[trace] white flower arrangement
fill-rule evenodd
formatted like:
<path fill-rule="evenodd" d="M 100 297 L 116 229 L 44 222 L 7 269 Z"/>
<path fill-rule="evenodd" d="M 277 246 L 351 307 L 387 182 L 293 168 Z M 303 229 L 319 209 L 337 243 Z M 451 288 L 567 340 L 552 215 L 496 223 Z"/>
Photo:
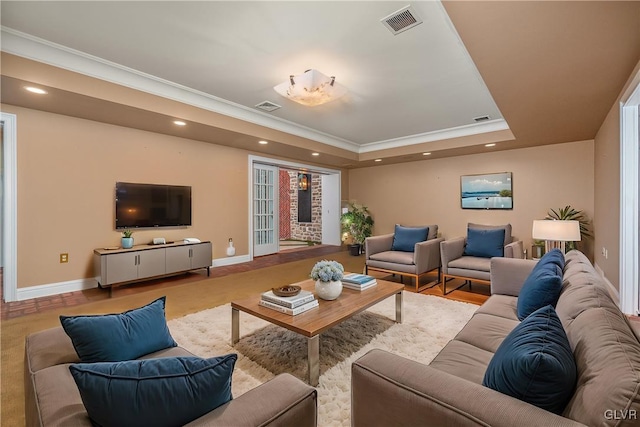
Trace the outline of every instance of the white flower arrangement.
<path fill-rule="evenodd" d="M 344 268 L 341 264 L 336 261 L 323 260 L 316 263 L 311 271 L 310 277 L 315 280 L 319 280 L 325 282 L 341 280 L 344 272 Z"/>

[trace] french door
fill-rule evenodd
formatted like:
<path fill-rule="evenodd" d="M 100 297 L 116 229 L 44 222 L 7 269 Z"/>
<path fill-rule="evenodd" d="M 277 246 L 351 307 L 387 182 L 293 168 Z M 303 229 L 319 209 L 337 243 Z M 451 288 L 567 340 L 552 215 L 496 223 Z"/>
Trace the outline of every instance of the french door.
<path fill-rule="evenodd" d="M 278 208 L 278 176 L 279 170 L 277 167 L 260 164 L 254 164 L 253 169 L 253 256 L 260 256 L 275 253 L 279 251 Z"/>

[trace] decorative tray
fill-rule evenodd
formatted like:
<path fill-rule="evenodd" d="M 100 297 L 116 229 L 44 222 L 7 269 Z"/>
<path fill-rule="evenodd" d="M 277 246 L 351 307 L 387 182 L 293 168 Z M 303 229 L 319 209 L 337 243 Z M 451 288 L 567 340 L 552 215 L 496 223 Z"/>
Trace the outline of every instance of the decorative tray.
<path fill-rule="evenodd" d="M 276 288 L 272 288 L 272 292 L 277 296 L 284 297 L 288 297 L 297 295 L 301 290 L 301 286 L 290 285 L 289 286 L 285 286 Z"/>

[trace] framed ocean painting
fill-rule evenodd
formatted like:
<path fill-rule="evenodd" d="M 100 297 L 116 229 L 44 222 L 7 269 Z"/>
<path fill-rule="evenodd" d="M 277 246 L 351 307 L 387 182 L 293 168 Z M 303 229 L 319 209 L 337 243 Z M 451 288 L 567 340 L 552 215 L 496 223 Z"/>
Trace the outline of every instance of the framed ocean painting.
<path fill-rule="evenodd" d="M 464 209 L 513 209 L 512 176 L 512 172 L 504 172 L 500 173 L 496 173 L 472 175 L 465 175 L 461 176 L 461 207 Z"/>

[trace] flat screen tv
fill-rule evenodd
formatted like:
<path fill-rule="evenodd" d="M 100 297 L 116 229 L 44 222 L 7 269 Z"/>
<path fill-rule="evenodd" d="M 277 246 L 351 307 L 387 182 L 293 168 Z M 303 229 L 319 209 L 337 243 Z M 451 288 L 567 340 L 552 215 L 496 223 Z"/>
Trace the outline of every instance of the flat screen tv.
<path fill-rule="evenodd" d="M 163 185 L 117 182 L 115 198 L 115 229 L 165 227 L 175 227 L 188 226 L 192 225 L 191 192 L 191 186 Z"/>

